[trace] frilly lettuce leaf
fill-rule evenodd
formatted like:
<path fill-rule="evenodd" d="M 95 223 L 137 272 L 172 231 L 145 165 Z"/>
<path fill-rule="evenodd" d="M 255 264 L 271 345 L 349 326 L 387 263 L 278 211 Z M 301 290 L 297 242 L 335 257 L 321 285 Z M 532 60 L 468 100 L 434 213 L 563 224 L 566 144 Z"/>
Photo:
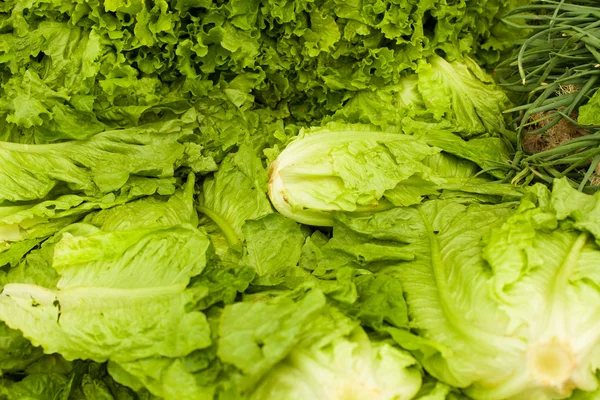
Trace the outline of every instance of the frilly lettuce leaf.
<path fill-rule="evenodd" d="M 451 60 L 475 53 L 488 60 L 496 59 L 502 50 L 512 45 L 514 37 L 509 30 L 501 29 L 500 17 L 523 0 L 489 0 L 475 3 L 432 0 L 409 4 L 394 2 L 301 1 L 282 3 L 271 1 L 231 1 L 217 7 L 206 1 L 172 3 L 164 0 L 147 3 L 138 0 L 127 3 L 117 1 L 95 2 L 82 7 L 77 1 L 40 1 L 8 0 L 0 10 L 8 28 L 0 34 L 0 63 L 7 72 L 0 79 L 3 97 L 0 107 L 0 125 L 6 125 L 0 136 L 18 142 L 45 143 L 72 138 L 83 139 L 103 130 L 148 123 L 165 116 L 173 118 L 183 113 L 185 108 L 216 88 L 230 91 L 234 99 L 253 98 L 259 108 L 281 111 L 286 122 L 304 121 L 314 123 L 339 109 L 354 92 L 399 84 L 405 72 L 417 70 L 420 60 L 441 53 Z M 42 94 L 32 97 L 27 88 Z"/>
<path fill-rule="evenodd" d="M 491 77 L 469 57 L 460 60 L 448 61 L 437 54 L 419 61 L 415 72 L 404 77 L 397 84 L 383 87 L 360 91 L 331 117 L 331 119 L 372 124 L 382 128 L 395 125 L 400 125 L 413 132 L 420 132 L 432 130 L 448 130 L 465 139 L 477 137 L 502 136 L 511 137 L 515 134 L 508 133 L 502 112 L 510 106 L 509 99 L 502 89 L 495 85 Z"/>

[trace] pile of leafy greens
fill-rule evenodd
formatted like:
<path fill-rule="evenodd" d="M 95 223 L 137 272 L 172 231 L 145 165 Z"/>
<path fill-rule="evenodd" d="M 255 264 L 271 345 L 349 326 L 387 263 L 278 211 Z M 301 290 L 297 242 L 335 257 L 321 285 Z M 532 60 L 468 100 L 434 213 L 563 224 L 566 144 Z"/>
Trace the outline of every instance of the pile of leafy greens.
<path fill-rule="evenodd" d="M 287 0 L 8 0 L 0 3 L 0 400 L 218 400 L 309 399 L 421 400 L 590 399 L 599 394 L 600 336 L 599 326 L 600 197 L 582 194 L 560 179 L 550 189 L 541 185 L 523 188 L 502 183 L 516 138 L 502 115 L 511 103 L 487 71 L 512 46 L 517 34 L 501 22 L 502 15 L 527 1 Z"/>

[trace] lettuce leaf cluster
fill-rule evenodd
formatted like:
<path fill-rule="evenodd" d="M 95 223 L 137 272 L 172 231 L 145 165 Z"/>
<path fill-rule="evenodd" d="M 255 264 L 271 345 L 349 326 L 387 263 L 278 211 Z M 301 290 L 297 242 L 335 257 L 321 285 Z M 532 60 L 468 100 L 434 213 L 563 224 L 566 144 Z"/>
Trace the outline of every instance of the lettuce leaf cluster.
<path fill-rule="evenodd" d="M 237 106 L 276 112 L 277 116 L 293 123 L 314 123 L 338 110 L 357 92 L 400 84 L 404 75 L 419 68 L 422 60 L 440 53 L 450 60 L 461 59 L 467 54 L 477 54 L 480 59 L 495 60 L 500 52 L 512 45 L 513 35 L 500 22 L 501 15 L 521 1 L 515 0 L 457 1 L 453 2 L 434 0 L 423 1 L 373 0 L 358 1 L 318 0 L 143 1 L 91 0 L 7 0 L 0 5 L 0 124 L 4 140 L 31 143 L 46 143 L 68 139 L 85 139 L 106 130 L 152 122 L 158 119 L 180 116 L 201 98 L 208 97 L 216 89 Z M 204 100 L 198 107 L 210 107 Z"/>
<path fill-rule="evenodd" d="M 600 349 L 597 264 L 600 259 L 599 197 L 580 193 L 558 179 L 552 189 L 539 185 L 521 189 L 503 182 L 514 136 L 502 114 L 510 102 L 485 68 L 511 46 L 516 35 L 499 22 L 502 14 L 523 1 L 289 0 L 7 0 L 0 7 L 0 400 L 75 400 L 247 400 L 280 399 L 454 400 L 583 399 L 599 395 Z"/>

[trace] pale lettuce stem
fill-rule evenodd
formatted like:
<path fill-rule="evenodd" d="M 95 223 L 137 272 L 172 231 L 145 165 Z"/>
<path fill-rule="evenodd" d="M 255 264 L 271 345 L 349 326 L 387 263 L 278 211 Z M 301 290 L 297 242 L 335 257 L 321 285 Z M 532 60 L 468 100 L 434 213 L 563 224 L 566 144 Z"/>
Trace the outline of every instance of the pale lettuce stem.
<path fill-rule="evenodd" d="M 214 222 L 215 222 L 224 235 L 229 245 L 233 245 L 241 241 L 241 239 L 234 230 L 232 226 L 223 218 L 217 213 L 207 208 L 198 205 L 197 210 L 204 214 Z"/>

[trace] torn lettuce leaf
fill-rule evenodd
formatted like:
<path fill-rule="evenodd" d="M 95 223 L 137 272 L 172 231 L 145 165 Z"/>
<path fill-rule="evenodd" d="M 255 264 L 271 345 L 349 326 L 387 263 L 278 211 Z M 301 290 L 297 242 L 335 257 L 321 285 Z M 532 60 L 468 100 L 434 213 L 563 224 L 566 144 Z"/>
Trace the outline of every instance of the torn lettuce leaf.
<path fill-rule="evenodd" d="M 46 353 L 59 353 L 69 360 L 81 358 L 102 362 L 107 360 L 128 361 L 160 355 L 178 357 L 210 344 L 209 329 L 205 316 L 199 312 L 189 312 L 186 306 L 193 298 L 193 293 L 186 292 L 183 285 L 165 285 L 158 287 L 129 289 L 87 286 L 61 290 L 52 290 L 33 285 L 12 283 L 5 286 L 0 297 L 0 318 L 11 328 L 20 330 L 34 345 L 43 347 Z M 192 330 L 194 335 L 187 335 Z"/>

